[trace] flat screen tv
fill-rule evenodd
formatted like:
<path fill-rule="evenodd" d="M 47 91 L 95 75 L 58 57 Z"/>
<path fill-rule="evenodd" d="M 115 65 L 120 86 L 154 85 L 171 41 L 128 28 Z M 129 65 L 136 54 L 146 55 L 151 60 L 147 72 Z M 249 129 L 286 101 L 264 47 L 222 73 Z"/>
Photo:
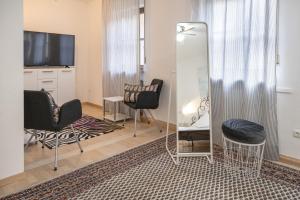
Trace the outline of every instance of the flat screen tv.
<path fill-rule="evenodd" d="M 35 32 L 31 32 L 25 31 L 24 34 L 24 65 L 27 66 L 42 66 L 46 65 L 47 57 L 46 53 L 47 47 L 47 34 L 45 33 Z"/>
<path fill-rule="evenodd" d="M 74 35 L 59 34 L 24 31 L 24 65 L 28 67 L 33 66 L 74 66 L 75 37 Z"/>

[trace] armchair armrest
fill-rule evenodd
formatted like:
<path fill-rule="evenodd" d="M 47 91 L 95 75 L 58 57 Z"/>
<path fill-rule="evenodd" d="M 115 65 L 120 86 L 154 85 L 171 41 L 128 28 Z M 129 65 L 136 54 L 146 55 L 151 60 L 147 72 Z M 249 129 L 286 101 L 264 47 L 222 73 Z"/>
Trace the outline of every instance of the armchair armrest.
<path fill-rule="evenodd" d="M 61 129 L 71 124 L 76 121 L 82 117 L 82 109 L 80 100 L 76 99 L 68 102 L 62 105 L 60 109 L 60 115 L 58 125 Z"/>
<path fill-rule="evenodd" d="M 159 97 L 157 93 L 152 91 L 141 91 L 139 95 L 136 104 L 136 108 L 139 109 L 156 109 L 158 106 L 158 99 Z"/>

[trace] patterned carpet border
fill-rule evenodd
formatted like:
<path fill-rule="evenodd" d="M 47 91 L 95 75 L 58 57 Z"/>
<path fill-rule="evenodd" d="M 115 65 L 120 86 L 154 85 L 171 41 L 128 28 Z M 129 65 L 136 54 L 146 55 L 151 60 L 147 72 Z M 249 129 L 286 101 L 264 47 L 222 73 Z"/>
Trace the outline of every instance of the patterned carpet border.
<path fill-rule="evenodd" d="M 98 162 L 87 166 L 65 175 L 56 178 L 49 181 L 25 190 L 15 194 L 10 195 L 1 199 L 1 200 L 24 199 L 44 199 L 51 200 L 66 199 L 74 196 L 79 193 L 83 192 L 91 187 L 96 185 L 114 176 L 126 171 L 151 159 L 165 152 L 165 140 L 166 139 L 162 138 L 146 144 L 145 144 L 122 153 Z M 172 140 L 174 141 L 175 137 L 173 136 Z M 171 145 L 175 145 L 171 141 Z"/>
<path fill-rule="evenodd" d="M 2 198 L 2 200 L 23 199 L 66 199 L 73 197 L 89 189 L 94 186 L 111 178 L 146 162 L 166 152 L 165 147 L 165 137 L 146 144 L 145 144 L 122 153 L 82 168 L 70 173 L 33 187 L 12 195 Z M 269 161 L 264 161 L 262 172 L 263 177 L 279 182 L 290 185 L 300 191 L 300 171 L 276 164 Z M 215 148 L 214 158 L 222 163 L 223 154 L 220 148 Z M 170 146 L 175 147 L 175 134 L 170 137 Z"/>

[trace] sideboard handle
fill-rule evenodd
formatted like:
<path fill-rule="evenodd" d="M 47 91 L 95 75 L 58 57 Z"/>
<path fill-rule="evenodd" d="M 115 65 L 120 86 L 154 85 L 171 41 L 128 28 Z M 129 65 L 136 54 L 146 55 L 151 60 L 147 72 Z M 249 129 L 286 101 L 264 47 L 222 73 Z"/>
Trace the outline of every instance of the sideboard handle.
<path fill-rule="evenodd" d="M 41 82 L 45 83 L 52 83 L 54 81 L 52 80 L 45 80 Z"/>

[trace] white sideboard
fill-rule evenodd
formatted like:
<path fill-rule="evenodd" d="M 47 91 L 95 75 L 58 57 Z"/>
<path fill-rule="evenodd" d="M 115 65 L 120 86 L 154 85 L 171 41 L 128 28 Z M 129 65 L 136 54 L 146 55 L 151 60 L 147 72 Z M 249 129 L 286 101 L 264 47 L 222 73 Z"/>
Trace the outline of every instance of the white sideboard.
<path fill-rule="evenodd" d="M 75 68 L 24 68 L 24 90 L 41 90 L 42 88 L 49 92 L 53 97 L 58 105 L 62 105 L 63 103 L 67 102 L 76 98 L 75 91 L 75 72 L 76 74 Z"/>

